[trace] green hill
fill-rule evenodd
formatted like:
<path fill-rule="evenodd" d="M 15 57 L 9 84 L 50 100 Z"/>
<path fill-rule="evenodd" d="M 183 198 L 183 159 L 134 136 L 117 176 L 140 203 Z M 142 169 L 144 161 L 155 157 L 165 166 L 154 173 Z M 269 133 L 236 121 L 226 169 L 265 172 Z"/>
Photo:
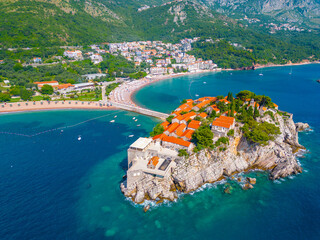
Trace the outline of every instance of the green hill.
<path fill-rule="evenodd" d="M 268 30 L 254 26 L 246 26 L 242 22 L 216 11 L 216 7 L 210 1 L 184 0 L 171 2 L 165 5 L 166 0 L 134 0 L 130 1 L 120 0 L 35 0 L 0 0 L 0 44 L 4 47 L 21 47 L 79 45 L 86 45 L 94 43 L 142 40 L 161 40 L 175 42 L 182 38 L 199 36 L 203 38 L 220 39 L 224 39 L 234 50 L 225 45 L 225 56 L 228 52 L 239 53 L 243 50 L 250 51 L 253 59 L 260 63 L 272 62 L 277 63 L 284 63 L 288 61 L 298 62 L 304 59 L 316 60 L 320 58 L 320 50 L 318 31 L 297 32 L 281 31 L 271 34 Z M 211 56 L 207 52 L 217 48 L 208 44 L 197 46 L 195 53 L 199 56 Z M 150 7 L 145 10 L 137 11 L 146 4 Z M 214 56 L 221 53 L 215 51 Z M 258 2 L 261 0 L 250 0 Z"/>

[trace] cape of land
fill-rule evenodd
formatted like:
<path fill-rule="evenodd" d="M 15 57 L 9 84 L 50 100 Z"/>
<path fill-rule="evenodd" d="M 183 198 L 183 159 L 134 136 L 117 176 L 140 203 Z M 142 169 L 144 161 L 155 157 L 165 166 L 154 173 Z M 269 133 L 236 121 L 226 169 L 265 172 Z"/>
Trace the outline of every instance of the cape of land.
<path fill-rule="evenodd" d="M 239 173 L 251 170 L 261 170 L 269 172 L 269 179 L 274 180 L 294 174 L 302 173 L 302 169 L 296 157 L 297 152 L 304 147 L 298 142 L 298 132 L 309 128 L 308 124 L 299 123 L 295 124 L 292 118 L 292 114 L 278 110 L 278 106 L 268 97 L 257 95 L 248 91 L 241 91 L 235 99 L 230 92 L 227 97 L 220 96 L 214 97 L 206 97 L 195 100 L 184 100 L 182 105 L 178 107 L 166 121 L 156 126 L 151 133 L 149 138 L 141 138 L 132 144 L 128 150 L 128 168 L 126 179 L 121 184 L 121 189 L 125 196 L 140 204 L 147 200 L 152 200 L 159 203 L 166 199 L 172 201 L 178 198 L 179 193 L 188 193 L 196 190 L 207 183 L 214 183 Z M 252 189 L 257 180 L 250 178 L 238 178 L 239 184 L 245 189 Z"/>

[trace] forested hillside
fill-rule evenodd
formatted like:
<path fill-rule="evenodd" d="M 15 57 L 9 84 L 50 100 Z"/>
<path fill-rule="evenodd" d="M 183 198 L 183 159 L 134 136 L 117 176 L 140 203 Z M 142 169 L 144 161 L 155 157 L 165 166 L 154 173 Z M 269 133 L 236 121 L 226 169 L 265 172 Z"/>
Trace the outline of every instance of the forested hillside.
<path fill-rule="evenodd" d="M 296 62 L 306 59 L 315 60 L 320 58 L 320 38 L 317 30 L 300 32 L 278 31 L 272 34 L 263 29 L 245 25 L 234 18 L 229 17 L 223 13 L 216 11 L 215 4 L 221 3 L 221 7 L 230 9 L 232 5 L 227 1 L 184 0 L 180 1 L 175 1 L 165 4 L 166 0 L 134 0 L 130 1 L 120 0 L 82 0 L 78 1 L 72 0 L 28 0 L 0 0 L 0 41 L 1 47 L 42 47 L 72 45 L 87 45 L 95 43 L 143 40 L 160 40 L 176 42 L 185 37 L 202 37 L 203 39 L 224 40 L 229 44 L 237 46 L 237 52 L 249 51 L 257 63 L 284 63 L 290 61 Z M 215 46 L 203 45 L 200 50 L 195 49 L 196 54 L 209 56 L 209 49 L 213 50 Z M 250 0 L 257 3 L 266 2 L 261 0 Z M 149 8 L 137 10 L 147 4 Z M 241 9 L 239 3 L 237 9 Z"/>

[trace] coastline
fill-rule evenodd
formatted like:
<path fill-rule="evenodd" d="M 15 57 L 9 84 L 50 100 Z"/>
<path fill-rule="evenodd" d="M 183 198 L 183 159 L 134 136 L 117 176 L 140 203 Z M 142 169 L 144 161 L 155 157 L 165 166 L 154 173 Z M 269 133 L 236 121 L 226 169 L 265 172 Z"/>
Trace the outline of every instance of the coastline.
<path fill-rule="evenodd" d="M 254 66 L 256 68 L 254 69 L 259 69 L 275 67 L 283 67 L 294 66 L 298 66 L 314 64 L 319 64 L 320 62 L 318 61 L 311 62 L 309 61 L 301 61 L 303 62 L 295 63 L 279 64 L 272 64 L 260 65 L 258 64 Z"/>
<path fill-rule="evenodd" d="M 214 73 L 224 71 L 233 71 L 233 69 L 221 69 L 219 70 L 204 70 L 196 72 L 190 72 L 174 74 L 156 76 L 152 77 L 150 81 L 146 82 L 138 87 L 139 88 L 132 89 L 134 90 L 129 93 L 129 98 L 132 104 L 136 106 L 138 106 L 138 105 L 133 97 L 136 92 L 149 85 L 156 82 L 165 80 L 173 78 L 181 77 L 185 76 L 201 74 L 208 73 Z M 138 80 L 136 81 L 140 81 L 142 80 Z"/>
<path fill-rule="evenodd" d="M 16 112 L 42 111 L 46 110 L 65 109 L 92 109 L 109 110 L 113 110 L 117 108 L 110 106 L 97 102 L 75 101 L 36 101 L 34 102 L 27 102 L 5 103 L 1 103 L 0 106 L 0 113 L 2 114 Z"/>
<path fill-rule="evenodd" d="M 168 79 L 173 78 L 191 75 L 207 73 L 221 72 L 224 71 L 242 71 L 244 70 L 228 69 L 221 69 L 217 70 L 204 70 L 197 72 L 191 72 L 183 73 L 172 75 L 167 75 L 157 76 L 153 78 L 156 79 L 146 83 L 135 89 L 129 94 L 129 98 L 132 104 L 136 106 L 138 105 L 133 96 L 136 92 L 149 85 L 156 82 Z M 254 65 L 255 69 L 259 69 L 275 67 L 279 67 L 298 66 L 314 64 L 320 64 L 320 62 L 316 61 L 317 62 L 313 62 L 307 61 L 309 62 L 292 63 L 282 64 L 284 65 L 278 64 L 274 64 L 258 65 Z"/>
<path fill-rule="evenodd" d="M 103 103 L 97 102 L 67 100 L 65 101 L 38 101 L 7 103 L 0 103 L 0 113 L 20 112 L 35 111 L 49 110 L 60 109 L 94 109 L 113 110 L 118 108 Z M 134 99 L 134 95 L 136 92 L 149 85 L 156 82 L 174 78 L 207 73 L 213 73 L 225 71 L 238 71 L 234 69 L 216 69 L 214 70 L 204 70 L 193 72 L 189 72 L 173 74 L 155 76 L 138 80 L 132 81 L 137 84 L 132 87 L 125 84 L 127 83 L 122 84 L 112 92 L 114 92 L 116 89 L 122 97 L 120 99 L 116 99 L 111 93 L 110 96 L 110 100 L 116 102 L 133 106 L 140 107 Z M 255 69 L 259 69 L 275 67 L 281 67 L 296 66 L 314 64 L 319 64 L 320 62 L 316 61 L 316 62 L 305 61 L 298 63 L 277 64 L 255 65 Z"/>

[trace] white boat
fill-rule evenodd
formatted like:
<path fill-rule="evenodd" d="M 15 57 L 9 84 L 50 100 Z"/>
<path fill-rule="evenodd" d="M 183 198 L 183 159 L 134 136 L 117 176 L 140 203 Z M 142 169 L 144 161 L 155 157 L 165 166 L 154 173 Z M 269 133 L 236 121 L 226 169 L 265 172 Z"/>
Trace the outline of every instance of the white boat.
<path fill-rule="evenodd" d="M 134 120 L 135 118 L 136 117 L 131 118 Z"/>
<path fill-rule="evenodd" d="M 109 121 L 112 122 L 112 123 L 116 121 L 114 120 Z"/>
<path fill-rule="evenodd" d="M 78 141 L 81 141 L 81 136 L 79 136 L 78 139 Z"/>
<path fill-rule="evenodd" d="M 203 84 L 206 84 L 206 82 L 203 82 Z"/>
<path fill-rule="evenodd" d="M 194 95 L 197 97 L 200 95 L 196 94 Z"/>
<path fill-rule="evenodd" d="M 114 118 L 117 118 L 117 115 L 115 115 Z"/>
<path fill-rule="evenodd" d="M 138 124 L 137 127 L 140 127 L 141 125 L 142 124 Z"/>
<path fill-rule="evenodd" d="M 135 135 L 129 135 L 130 138 L 134 136 Z"/>
<path fill-rule="evenodd" d="M 262 72 L 261 74 L 260 72 L 259 76 L 263 76 Z"/>
<path fill-rule="evenodd" d="M 139 120 L 137 119 L 135 119 L 135 122 Z"/>

